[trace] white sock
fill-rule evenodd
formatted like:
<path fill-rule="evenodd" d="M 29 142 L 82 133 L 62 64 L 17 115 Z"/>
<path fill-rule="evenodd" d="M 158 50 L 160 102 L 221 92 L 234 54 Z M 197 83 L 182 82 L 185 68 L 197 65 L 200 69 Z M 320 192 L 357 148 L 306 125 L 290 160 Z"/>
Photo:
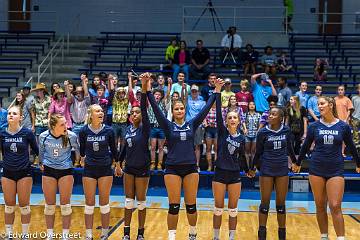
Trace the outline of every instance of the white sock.
<path fill-rule="evenodd" d="M 69 237 L 69 229 L 63 229 L 62 234 L 63 232 L 63 239 L 68 239 Z"/>
<path fill-rule="evenodd" d="M 53 232 L 54 234 L 53 229 L 47 229 L 47 237 L 48 239 L 52 239 L 53 237 Z"/>
<path fill-rule="evenodd" d="M 13 233 L 13 224 L 6 224 L 5 226 L 6 234 L 9 235 Z"/>
<path fill-rule="evenodd" d="M 107 236 L 109 231 L 109 230 L 107 227 L 106 229 L 102 228 L 102 232 L 101 236 Z"/>
<path fill-rule="evenodd" d="M 29 224 L 22 224 L 22 233 L 24 234 L 28 234 Z"/>
<path fill-rule="evenodd" d="M 86 237 L 88 238 L 92 238 L 92 229 L 86 229 Z"/>
<path fill-rule="evenodd" d="M 321 235 L 321 240 L 328 240 L 328 234 L 326 233 L 322 234 Z"/>
<path fill-rule="evenodd" d="M 344 236 L 341 236 L 337 237 L 337 240 L 345 240 L 345 237 Z"/>
<path fill-rule="evenodd" d="M 168 240 L 176 240 L 176 230 L 168 230 Z"/>
<path fill-rule="evenodd" d="M 212 237 L 217 238 L 219 239 L 220 233 L 220 229 L 213 229 L 213 234 L 214 236 Z"/>
<path fill-rule="evenodd" d="M 197 234 L 196 227 L 197 226 L 190 226 L 189 229 L 189 234 L 196 235 Z"/>
<path fill-rule="evenodd" d="M 235 238 L 235 236 L 236 230 L 229 230 L 229 240 L 234 240 Z"/>

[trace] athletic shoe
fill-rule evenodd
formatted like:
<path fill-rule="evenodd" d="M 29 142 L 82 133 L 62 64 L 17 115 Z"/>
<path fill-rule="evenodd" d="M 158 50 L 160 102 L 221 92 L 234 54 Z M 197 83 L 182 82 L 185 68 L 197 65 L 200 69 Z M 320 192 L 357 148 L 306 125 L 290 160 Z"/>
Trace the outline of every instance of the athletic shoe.
<path fill-rule="evenodd" d="M 198 235 L 194 234 L 189 234 L 189 238 L 187 239 L 192 240 L 196 240 L 196 236 Z"/>
<path fill-rule="evenodd" d="M 124 235 L 126 236 L 123 236 L 122 240 L 130 240 L 130 236 L 128 235 Z"/>
<path fill-rule="evenodd" d="M 137 240 L 144 240 L 145 239 L 143 235 L 138 235 L 137 238 Z"/>

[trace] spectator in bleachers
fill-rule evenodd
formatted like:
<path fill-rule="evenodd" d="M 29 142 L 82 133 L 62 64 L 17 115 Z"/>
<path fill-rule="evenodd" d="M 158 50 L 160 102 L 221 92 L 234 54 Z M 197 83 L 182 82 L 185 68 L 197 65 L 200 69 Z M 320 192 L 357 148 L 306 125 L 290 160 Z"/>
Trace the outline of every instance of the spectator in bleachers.
<path fill-rule="evenodd" d="M 165 78 L 163 74 L 159 74 L 157 77 L 156 83 L 153 85 L 156 85 L 155 88 L 156 89 L 163 91 L 164 94 L 168 93 L 167 92 L 168 87 L 165 84 Z"/>
<path fill-rule="evenodd" d="M 106 89 L 110 92 L 110 84 L 112 84 L 116 90 L 118 82 L 118 78 L 117 74 L 111 73 L 107 75 L 107 79 L 108 89 Z M 109 104 L 107 114 L 107 122 L 106 124 L 110 126 L 112 125 L 113 110 L 112 101 L 110 101 Z M 110 95 L 110 93 L 108 94 Z"/>
<path fill-rule="evenodd" d="M 247 79 L 244 79 L 240 81 L 240 87 L 241 87 L 240 91 L 235 94 L 238 105 L 239 106 L 241 107 L 244 113 L 246 113 L 248 110 L 248 106 L 249 102 L 254 101 L 253 93 L 249 92 L 249 83 Z"/>
<path fill-rule="evenodd" d="M 11 104 L 10 105 L 8 109 L 9 109 L 13 106 L 19 106 L 22 112 L 22 116 L 21 123 L 22 127 L 23 127 L 27 128 L 31 130 L 32 128 L 31 109 L 31 102 L 26 101 L 26 99 L 25 95 L 22 90 L 16 94 L 16 101 Z"/>
<path fill-rule="evenodd" d="M 31 105 L 32 130 L 35 134 L 38 140 L 40 134 L 48 129 L 48 113 L 51 102 L 51 98 L 49 96 L 47 92 L 46 85 L 43 83 L 37 83 L 35 88 L 34 88 L 30 91 L 35 92 L 36 96 L 33 101 Z"/>
<path fill-rule="evenodd" d="M 188 99 L 187 101 L 186 108 L 186 121 L 189 121 L 199 114 L 203 107 L 205 107 L 206 103 L 206 102 L 201 99 L 200 100 L 199 92 L 199 88 L 197 85 L 193 84 L 191 87 L 191 94 Z M 194 140 L 195 149 L 195 153 L 197 160 L 197 166 L 199 166 L 200 156 L 200 145 L 202 145 L 202 143 L 204 136 L 204 128 L 200 126 L 201 127 L 198 127 L 195 133 Z"/>
<path fill-rule="evenodd" d="M 357 87 L 358 95 L 353 96 L 352 99 L 352 103 L 354 107 L 354 112 L 352 113 L 352 117 L 350 122 L 353 128 L 353 136 L 355 144 L 360 144 L 359 139 L 360 121 L 360 84 L 358 84 Z"/>
<path fill-rule="evenodd" d="M 223 48 L 220 53 L 221 62 L 223 62 L 225 58 L 226 54 L 234 54 L 233 55 L 238 66 L 240 64 L 241 60 L 241 55 L 242 39 L 240 35 L 236 34 L 236 27 L 232 26 L 227 30 L 227 34 L 222 38 L 221 45 Z M 227 58 L 231 59 L 232 58 L 228 55 Z"/>
<path fill-rule="evenodd" d="M 186 42 L 183 40 L 181 41 L 180 42 L 180 48 L 176 50 L 174 54 L 173 65 L 172 64 L 173 70 L 173 79 L 177 79 L 175 78 L 177 77 L 179 72 L 182 71 L 185 73 L 186 82 L 188 82 L 189 78 L 189 67 L 191 63 L 191 56 L 190 52 L 187 48 Z"/>
<path fill-rule="evenodd" d="M 328 60 L 326 59 L 317 58 L 315 63 L 314 76 L 314 81 L 326 81 L 327 79 L 327 71 L 326 69 L 328 68 L 329 64 L 328 65 Z"/>
<path fill-rule="evenodd" d="M 270 108 L 261 114 L 259 129 L 265 127 L 268 123 L 268 119 L 270 112 L 271 109 L 275 107 L 277 107 L 278 97 L 273 95 L 272 95 L 268 97 L 267 100 L 269 107 Z"/>
<path fill-rule="evenodd" d="M 285 124 L 289 126 L 293 138 L 291 142 L 295 145 L 293 147 L 296 155 L 299 155 L 301 144 L 302 142 L 305 138 L 307 134 L 307 122 L 308 124 L 307 113 L 306 108 L 300 105 L 300 101 L 298 97 L 296 96 L 291 96 L 290 101 L 290 105 L 287 107 L 285 116 L 286 114 Z"/>
<path fill-rule="evenodd" d="M 66 125 L 68 129 L 72 129 L 72 122 L 70 114 L 70 105 L 71 103 L 69 99 L 65 96 L 65 92 L 62 88 L 58 88 L 54 93 L 51 102 L 49 109 L 48 116 L 49 120 L 51 115 L 51 114 L 55 113 L 64 116 L 66 120 Z M 64 87 L 67 88 L 68 81 L 64 81 Z"/>
<path fill-rule="evenodd" d="M 97 85 L 96 90 L 96 95 L 91 97 L 91 104 L 96 104 L 100 105 L 102 109 L 104 114 L 103 123 L 107 123 L 107 113 L 106 115 L 109 104 L 109 97 L 107 97 L 105 96 L 106 88 L 104 85 L 100 84 L 101 85 Z"/>
<path fill-rule="evenodd" d="M 256 113 L 256 108 L 255 104 L 252 99 L 252 101 L 250 101 L 248 105 L 248 109 L 247 113 L 244 114 L 245 124 L 244 130 L 245 140 L 245 154 L 247 158 L 248 164 L 253 158 L 255 153 L 256 147 L 256 137 L 258 129 L 259 129 L 260 123 L 261 114 L 257 112 Z"/>
<path fill-rule="evenodd" d="M 91 96 L 92 97 L 96 97 L 97 95 L 97 87 L 101 85 L 105 87 L 105 91 L 104 93 L 105 97 L 108 97 L 109 95 L 109 93 L 104 84 L 101 80 L 100 75 L 95 74 L 93 77 L 91 88 L 89 88 L 89 92 Z M 106 112 L 103 113 L 106 115 Z"/>
<path fill-rule="evenodd" d="M 53 96 L 54 92 L 58 89 L 60 88 L 60 84 L 55 82 L 51 84 L 51 87 L 50 92 L 51 96 Z"/>
<path fill-rule="evenodd" d="M 289 72 L 292 68 L 292 64 L 291 66 L 290 61 L 287 57 L 286 54 L 287 53 L 283 51 L 280 53 L 280 57 L 278 59 L 277 64 L 279 65 L 277 65 L 279 72 L 283 73 L 285 72 Z"/>
<path fill-rule="evenodd" d="M 252 89 L 254 97 L 254 99 L 257 111 L 261 113 L 265 112 L 265 111 L 269 110 L 269 106 L 268 99 L 270 95 L 275 96 L 278 94 L 277 93 L 271 79 L 269 77 L 266 73 L 258 73 L 260 74 L 256 74 L 252 75 L 251 80 Z M 258 77 L 260 77 L 260 83 L 256 82 Z"/>
<path fill-rule="evenodd" d="M 0 128 L 6 128 L 8 124 L 7 121 L 7 110 L 3 108 L 2 103 L 2 99 L 0 99 Z"/>
<path fill-rule="evenodd" d="M 221 93 L 221 100 L 222 106 L 223 108 L 228 106 L 229 102 L 229 98 L 232 96 L 235 96 L 235 94 L 231 89 L 232 85 L 231 80 L 230 78 L 225 78 L 224 81 L 224 89 Z M 226 119 L 225 117 L 224 119 Z"/>
<path fill-rule="evenodd" d="M 190 73 L 193 79 L 199 80 L 199 79 L 203 80 L 207 78 L 210 73 L 209 60 L 210 62 L 210 54 L 208 49 L 204 47 L 203 46 L 203 41 L 201 40 L 197 40 L 196 43 L 196 48 L 192 51 L 191 60 L 191 64 Z"/>
<path fill-rule="evenodd" d="M 177 82 L 172 84 L 170 95 L 171 94 L 174 92 L 182 93 L 181 92 L 184 84 L 186 87 L 186 92 L 189 93 L 190 91 L 190 86 L 186 83 L 184 82 L 185 78 L 185 73 L 183 72 L 179 72 L 177 76 L 177 80 L 178 80 Z"/>
<path fill-rule="evenodd" d="M 73 83 L 69 80 L 68 79 L 68 83 L 67 87 L 70 93 L 73 94 L 73 92 L 75 89 L 75 84 Z"/>
<path fill-rule="evenodd" d="M 307 103 L 310 97 L 310 96 L 307 92 L 308 86 L 306 81 L 301 81 L 299 88 L 299 91 L 296 92 L 295 95 L 296 96 L 299 98 L 301 105 L 302 106 L 306 108 L 307 107 Z"/>
<path fill-rule="evenodd" d="M 287 85 L 287 78 L 285 77 L 279 77 L 278 80 L 278 86 L 279 86 L 277 90 L 279 100 L 278 101 L 278 106 L 280 106 L 285 107 L 290 100 L 291 95 L 292 97 L 292 92 L 290 88 Z"/>
<path fill-rule="evenodd" d="M 243 54 L 243 59 L 244 67 L 244 77 L 247 78 L 249 77 L 249 74 L 256 74 L 256 66 L 258 62 L 259 53 L 255 50 L 251 44 L 247 44 L 245 48 L 246 48 L 246 50 Z"/>
<path fill-rule="evenodd" d="M 239 126 L 245 129 L 245 120 L 244 116 L 245 116 L 243 112 L 241 107 L 237 105 L 237 101 L 235 96 L 231 96 L 228 101 L 226 105 L 227 106 L 223 108 L 222 113 L 223 119 L 227 119 L 225 118 L 230 111 L 238 113 L 238 119 L 239 117 L 240 122 Z"/>
<path fill-rule="evenodd" d="M 215 89 L 215 81 L 217 77 L 215 73 L 211 73 L 208 77 L 208 84 L 206 86 L 202 87 L 201 91 L 201 95 L 202 99 L 206 102 L 213 93 Z"/>
<path fill-rule="evenodd" d="M 314 122 L 319 120 L 320 118 L 320 112 L 318 108 L 318 100 L 319 98 L 322 94 L 322 87 L 321 85 L 317 85 L 315 88 L 315 95 L 309 98 L 307 105 L 308 114 L 308 118 L 309 122 Z"/>
<path fill-rule="evenodd" d="M 354 108 L 352 102 L 349 98 L 345 96 L 345 87 L 344 85 L 340 85 L 339 87 L 338 85 L 338 94 L 335 98 L 336 108 L 338 114 L 338 118 L 343 121 L 347 123 L 349 123 L 350 118 L 352 113 L 354 110 Z"/>
<path fill-rule="evenodd" d="M 274 53 L 273 55 L 273 48 L 270 46 L 266 46 L 264 50 L 264 55 L 261 56 L 260 61 L 263 67 L 263 71 L 266 73 L 271 75 L 274 76 L 276 75 L 277 57 Z"/>
<path fill-rule="evenodd" d="M 207 171 L 212 171 L 212 167 L 213 163 L 212 158 L 212 150 L 214 153 L 214 162 L 216 161 L 217 157 L 217 133 L 216 112 L 216 107 L 215 103 L 214 103 L 208 113 L 204 121 L 205 133 L 206 153 L 206 158 L 208 165 Z"/>
<path fill-rule="evenodd" d="M 172 39 L 166 50 L 165 59 L 168 63 L 171 67 L 172 66 L 175 52 L 178 48 L 179 50 L 178 42 L 176 38 Z"/>
<path fill-rule="evenodd" d="M 31 88 L 31 84 L 27 83 L 23 86 L 22 91 L 25 97 L 25 101 L 27 105 L 31 105 L 32 101 L 33 103 L 34 97 L 31 93 L 30 95 Z"/>
<path fill-rule="evenodd" d="M 132 72 L 128 72 L 127 77 L 128 77 L 128 81 L 131 81 L 131 86 L 133 93 L 134 96 L 140 92 L 140 96 L 141 94 L 141 87 L 137 85 L 138 81 L 138 77 L 133 75 L 133 73 Z M 125 89 L 128 93 L 129 91 L 129 86 L 127 86 L 126 85 Z M 139 103 L 140 105 L 140 102 Z M 130 108 L 131 110 L 131 107 Z"/>

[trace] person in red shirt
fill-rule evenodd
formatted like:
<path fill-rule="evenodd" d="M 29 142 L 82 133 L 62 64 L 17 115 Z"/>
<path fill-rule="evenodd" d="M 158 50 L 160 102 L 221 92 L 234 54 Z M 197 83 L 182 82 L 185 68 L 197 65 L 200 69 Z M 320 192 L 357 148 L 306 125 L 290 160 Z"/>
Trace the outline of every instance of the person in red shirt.
<path fill-rule="evenodd" d="M 241 107 L 244 113 L 246 113 L 248 110 L 248 106 L 249 102 L 254 100 L 254 98 L 251 92 L 248 91 L 249 87 L 249 83 L 247 79 L 244 79 L 243 81 L 242 79 L 240 83 L 241 89 L 238 93 L 235 94 L 238 105 L 239 106 Z"/>

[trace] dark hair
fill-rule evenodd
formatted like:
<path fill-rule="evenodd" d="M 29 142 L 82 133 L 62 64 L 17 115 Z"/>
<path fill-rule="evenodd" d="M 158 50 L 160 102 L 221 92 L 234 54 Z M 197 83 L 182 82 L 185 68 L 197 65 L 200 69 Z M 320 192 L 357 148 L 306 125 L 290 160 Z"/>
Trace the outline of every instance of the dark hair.
<path fill-rule="evenodd" d="M 250 43 L 246 44 L 245 48 L 250 47 L 252 48 L 250 49 L 254 49 L 252 44 L 248 44 Z"/>
<path fill-rule="evenodd" d="M 187 45 L 185 40 L 181 40 L 179 44 L 180 47 L 182 42 L 183 43 L 185 44 L 185 50 L 187 47 Z"/>
<path fill-rule="evenodd" d="M 210 73 L 208 77 L 209 78 L 215 76 L 216 77 L 218 76 L 214 73 Z"/>
<path fill-rule="evenodd" d="M 55 91 L 53 88 L 54 85 L 58 85 L 60 88 L 60 84 L 58 82 L 54 82 L 51 84 L 50 93 L 51 91 L 51 95 L 53 95 Z"/>
<path fill-rule="evenodd" d="M 275 106 L 277 107 L 272 108 L 274 109 L 278 109 L 279 113 L 281 119 L 283 120 L 285 116 L 285 112 L 283 108 L 281 107 Z"/>
<path fill-rule="evenodd" d="M 196 43 L 202 43 L 204 42 L 200 39 L 196 40 Z"/>
<path fill-rule="evenodd" d="M 282 76 L 278 78 L 282 80 L 286 83 L 284 84 L 287 84 L 287 78 L 283 76 Z"/>
<path fill-rule="evenodd" d="M 88 77 L 88 72 L 83 72 L 79 75 L 81 76 L 82 75 L 86 75 L 84 76 Z"/>
<path fill-rule="evenodd" d="M 268 47 L 267 45 L 264 49 L 265 54 L 266 53 L 268 49 L 274 50 L 273 49 L 272 47 L 268 45 Z"/>
<path fill-rule="evenodd" d="M 105 86 L 100 84 L 101 85 L 96 86 L 96 90 L 101 89 L 103 89 L 105 92 L 106 87 L 105 89 Z"/>
<path fill-rule="evenodd" d="M 162 99 L 164 95 L 164 94 L 163 90 L 158 89 L 154 89 L 153 92 L 153 94 L 158 93 L 160 93 Z"/>
<path fill-rule="evenodd" d="M 177 38 L 173 38 L 170 40 L 169 47 L 171 45 L 173 41 L 177 41 L 176 42 L 178 46 L 178 39 Z"/>
<path fill-rule="evenodd" d="M 272 102 L 273 102 L 277 103 L 278 101 L 278 97 L 276 96 L 270 95 L 272 96 L 270 96 L 267 98 L 267 102 L 270 104 Z"/>

